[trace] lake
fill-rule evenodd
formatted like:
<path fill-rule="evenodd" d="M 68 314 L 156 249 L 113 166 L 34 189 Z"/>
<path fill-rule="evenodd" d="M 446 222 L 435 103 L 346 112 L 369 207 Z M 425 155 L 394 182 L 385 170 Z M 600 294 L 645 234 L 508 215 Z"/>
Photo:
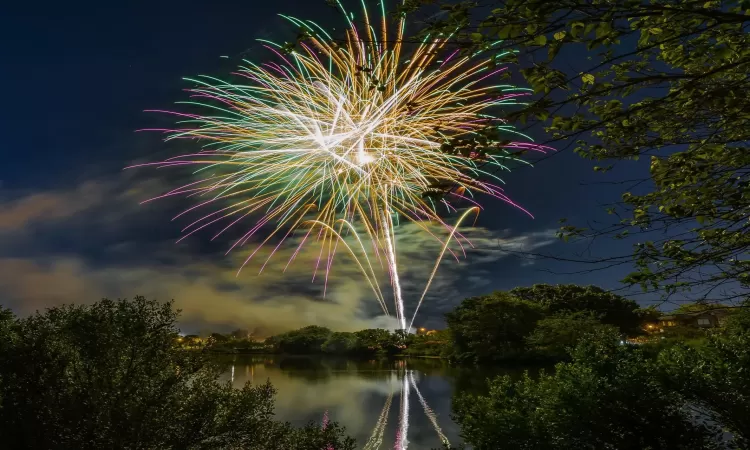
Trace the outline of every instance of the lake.
<path fill-rule="evenodd" d="M 276 400 L 276 414 L 278 419 L 302 426 L 311 421 L 322 423 L 324 415 L 346 427 L 347 434 L 357 440 L 359 448 L 368 450 L 393 448 L 404 435 L 403 447 L 415 450 L 440 448 L 444 440 L 454 444 L 460 443 L 459 428 L 450 418 L 452 397 L 455 392 L 481 392 L 487 377 L 499 372 L 519 375 L 521 370 L 485 372 L 474 368 L 462 369 L 451 367 L 445 361 L 437 359 L 410 358 L 393 360 L 355 360 L 306 357 L 243 355 L 221 356 L 221 362 L 227 366 L 224 377 L 239 388 L 249 381 L 253 384 L 260 384 L 270 380 L 278 392 Z"/>

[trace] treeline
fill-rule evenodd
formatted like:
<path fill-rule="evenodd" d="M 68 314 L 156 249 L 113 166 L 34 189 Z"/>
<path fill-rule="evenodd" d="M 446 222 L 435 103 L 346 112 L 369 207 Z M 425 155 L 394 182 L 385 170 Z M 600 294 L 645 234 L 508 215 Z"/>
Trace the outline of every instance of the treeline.
<path fill-rule="evenodd" d="M 391 331 L 383 329 L 367 329 L 355 332 L 333 332 L 327 328 L 316 326 L 309 326 L 269 338 L 265 341 L 271 348 L 280 353 L 297 354 L 324 354 L 348 356 L 390 356 L 398 354 L 436 356 L 448 356 L 451 343 L 449 330 L 434 331 L 429 335 L 420 335 L 407 333 L 401 330 Z"/>
<path fill-rule="evenodd" d="M 289 354 L 313 354 L 360 355 L 369 356 L 377 354 L 384 354 L 391 355 L 396 353 L 404 347 L 406 333 L 399 331 L 393 332 L 383 329 L 368 329 L 355 332 L 334 332 L 327 328 L 316 326 L 310 326 L 271 337 L 266 340 L 276 351 Z"/>
<path fill-rule="evenodd" d="M 224 353 L 243 353 L 264 354 L 276 352 L 276 349 L 266 342 L 257 340 L 237 330 L 229 334 L 213 333 L 205 339 L 201 339 L 197 336 L 193 335 L 188 335 L 183 338 L 183 342 L 185 346 L 192 347 L 203 348 L 213 352 Z"/>
<path fill-rule="evenodd" d="M 641 338 L 648 334 L 643 324 L 654 323 L 660 314 L 655 308 L 640 308 L 636 302 L 594 286 L 540 284 L 465 299 L 456 308 L 445 315 L 446 329 L 406 333 L 400 330 L 368 329 L 355 332 L 338 332 L 325 327 L 309 326 L 270 337 L 262 341 L 255 341 L 239 331 L 225 335 L 214 333 L 202 341 L 196 336 L 184 336 L 183 345 L 225 353 L 277 353 L 299 355 L 333 355 L 351 357 L 425 356 L 446 358 L 457 364 L 539 363 L 544 364 L 570 360 L 570 350 L 586 336 L 602 333 L 617 335 L 621 341 Z M 647 346 L 655 352 L 664 347 L 683 342 L 699 343 L 707 338 L 706 331 L 696 328 L 674 326 L 651 338 Z M 685 304 L 677 312 L 694 312 L 708 306 L 701 304 Z"/>
<path fill-rule="evenodd" d="M 385 329 L 367 329 L 354 332 L 337 332 L 325 327 L 312 325 L 269 337 L 261 341 L 248 337 L 238 337 L 236 332 L 226 335 L 214 333 L 204 339 L 194 335 L 189 335 L 179 339 L 184 347 L 191 348 L 199 348 L 213 352 L 226 353 L 279 353 L 297 355 L 326 354 L 330 355 L 370 357 L 376 355 L 386 356 L 400 353 L 406 349 L 406 343 L 414 341 L 414 337 L 399 330 L 393 332 Z"/>
<path fill-rule="evenodd" d="M 355 332 L 337 332 L 321 326 L 310 326 L 270 337 L 263 342 L 256 342 L 227 335 L 212 334 L 209 340 L 211 350 L 225 352 L 256 352 L 298 354 L 321 354 L 362 357 L 402 355 L 429 356 L 449 358 L 458 363 L 490 363 L 539 360 L 544 361 L 567 359 L 567 349 L 575 345 L 582 336 L 598 330 L 608 330 L 619 333 L 623 338 L 636 336 L 643 333 L 641 326 L 644 321 L 655 317 L 658 313 L 652 309 L 641 309 L 636 302 L 592 286 L 542 284 L 478 297 L 468 298 L 446 315 L 447 328 L 415 334 L 406 333 L 400 330 L 368 329 Z"/>

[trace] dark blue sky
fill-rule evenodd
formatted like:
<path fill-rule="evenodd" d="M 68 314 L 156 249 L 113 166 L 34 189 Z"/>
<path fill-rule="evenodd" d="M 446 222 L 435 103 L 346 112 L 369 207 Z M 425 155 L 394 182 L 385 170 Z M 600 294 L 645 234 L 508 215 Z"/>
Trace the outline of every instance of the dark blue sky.
<path fill-rule="evenodd" d="M 274 321 L 274 280 L 259 281 L 254 272 L 240 275 L 241 282 L 234 282 L 234 262 L 223 256 L 229 242 L 208 242 L 210 235 L 199 235 L 183 244 L 174 244 L 182 225 L 169 220 L 181 205 L 167 201 L 140 207 L 139 203 L 171 180 L 151 170 L 122 172 L 122 168 L 135 161 L 158 160 L 174 151 L 162 143 L 158 135 L 133 131 L 163 123 L 164 118 L 142 112 L 146 109 L 166 109 L 183 98 L 181 77 L 205 73 L 222 76 L 231 70 L 242 56 L 254 59 L 271 57 L 259 49 L 254 39 L 284 36 L 291 31 L 275 13 L 285 13 L 333 24 L 341 18 L 321 0 L 235 1 L 194 1 L 156 0 L 149 2 L 17 2 L 0 7 L 0 83 L 3 87 L 0 127 L 3 156 L 0 177 L 0 302 L 23 312 L 62 302 L 93 301 L 99 296 L 131 296 L 138 293 L 180 300 L 203 289 L 202 295 L 183 304 L 189 326 L 230 326 L 255 321 L 271 329 L 314 321 L 335 326 L 340 323 L 327 316 L 338 314 L 335 308 L 318 311 L 319 305 L 339 300 L 309 300 L 309 287 L 279 289 L 301 298 L 279 306 L 285 315 L 299 315 L 295 320 Z M 618 200 L 620 187 L 589 184 L 604 179 L 591 171 L 592 164 L 565 150 L 532 168 L 522 168 L 505 177 L 508 195 L 536 215 L 534 220 L 503 204 L 488 204 L 477 225 L 482 228 L 480 243 L 486 249 L 460 263 L 460 270 L 444 265 L 439 275 L 446 280 L 432 305 L 429 300 L 421 316 L 426 324 L 439 324 L 441 313 L 466 296 L 533 283 L 587 282 L 615 289 L 626 268 L 591 274 L 559 275 L 584 268 L 552 261 L 519 259 L 490 249 L 500 240 L 506 247 L 570 257 L 581 248 L 556 242 L 552 236 L 561 216 L 580 224 L 602 217 L 600 203 Z M 627 248 L 603 241 L 592 248 L 597 255 L 609 255 Z M 342 319 L 369 315 L 370 306 L 348 305 Z M 637 165 L 625 166 L 605 179 L 630 178 Z M 575 67 L 577 55 L 570 55 L 570 64 Z M 233 308 L 248 310 L 234 316 Z M 337 295 L 346 296 L 346 283 Z M 232 295 L 231 303 L 218 297 Z M 252 309 L 260 302 L 263 312 Z M 359 2 L 349 2 L 355 12 Z"/>

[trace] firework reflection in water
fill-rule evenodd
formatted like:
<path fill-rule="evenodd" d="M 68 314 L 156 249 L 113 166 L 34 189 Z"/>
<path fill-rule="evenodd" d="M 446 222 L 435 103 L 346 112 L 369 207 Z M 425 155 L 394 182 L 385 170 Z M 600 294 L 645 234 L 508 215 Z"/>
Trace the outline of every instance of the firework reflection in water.
<path fill-rule="evenodd" d="M 400 379 L 399 386 L 400 406 L 399 417 L 393 450 L 404 450 L 408 449 L 409 413 L 410 395 L 412 388 L 417 395 L 425 413 L 442 443 L 449 445 L 449 441 L 438 424 L 436 415 L 427 403 L 419 389 L 415 376 L 415 372 L 406 368 L 404 363 L 398 375 Z M 362 450 L 377 450 L 381 448 L 393 399 L 395 393 L 391 391 L 388 396 L 374 427 L 370 437 L 364 446 Z M 323 415 L 322 428 L 326 428 L 329 421 L 328 410 Z M 335 450 L 330 445 L 324 450 Z"/>

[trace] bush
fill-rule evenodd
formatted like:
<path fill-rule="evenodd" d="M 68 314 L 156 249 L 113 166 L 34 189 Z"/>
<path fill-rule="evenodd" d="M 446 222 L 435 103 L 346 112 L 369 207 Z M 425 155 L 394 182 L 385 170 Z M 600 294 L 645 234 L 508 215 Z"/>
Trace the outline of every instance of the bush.
<path fill-rule="evenodd" d="M 570 350 L 576 346 L 583 338 L 601 330 L 608 331 L 614 334 L 618 333 L 618 329 L 610 325 L 603 325 L 591 312 L 579 312 L 573 313 L 563 312 L 537 321 L 535 329 L 527 339 L 528 344 L 540 355 L 556 360 L 567 359 Z"/>
<path fill-rule="evenodd" d="M 701 346 L 676 345 L 662 352 L 659 356 L 659 362 L 669 385 L 694 405 L 701 407 L 701 412 L 733 433 L 738 448 L 750 448 L 750 378 L 750 311 L 743 309 L 728 322 L 725 331 L 709 334 Z"/>
<path fill-rule="evenodd" d="M 716 437 L 718 429 L 696 422 L 679 397 L 660 383 L 655 363 L 636 350 L 619 344 L 619 334 L 604 330 L 599 330 L 581 341 L 572 353 L 573 362 L 557 364 L 554 375 L 542 374 L 535 380 L 526 375 L 522 380 L 514 382 L 509 376 L 500 377 L 491 382 L 489 395 L 462 395 L 454 401 L 455 419 L 460 424 L 463 438 L 477 450 L 518 449 L 717 449 L 722 447 Z"/>

